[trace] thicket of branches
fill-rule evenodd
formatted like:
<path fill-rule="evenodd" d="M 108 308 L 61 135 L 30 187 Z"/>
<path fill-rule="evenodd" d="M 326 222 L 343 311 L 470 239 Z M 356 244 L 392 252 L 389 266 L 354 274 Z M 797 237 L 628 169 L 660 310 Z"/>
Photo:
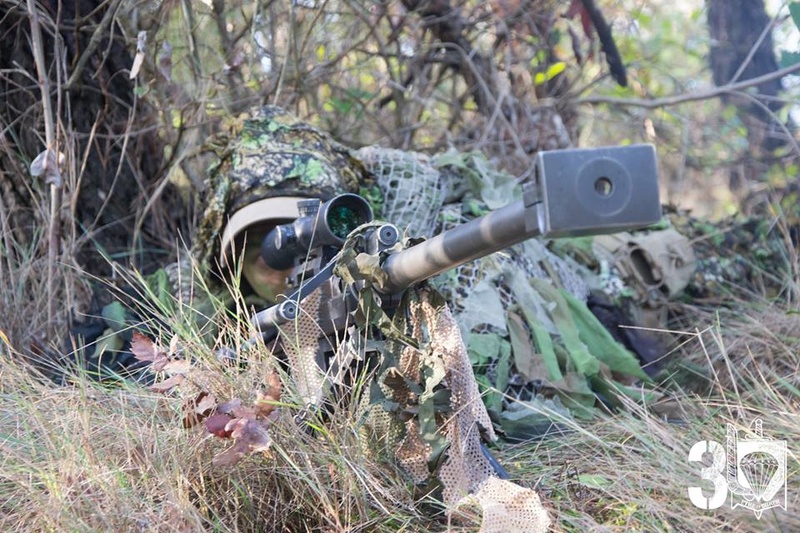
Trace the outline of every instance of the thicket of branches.
<path fill-rule="evenodd" d="M 178 243 L 189 239 L 194 215 L 192 201 L 202 189 L 207 164 L 205 141 L 236 123 L 241 113 L 266 102 L 284 106 L 352 146 L 375 144 L 413 150 L 479 149 L 522 180 L 528 177 L 535 151 L 568 146 L 591 129 L 601 142 L 658 142 L 669 178 L 695 168 L 700 173 L 713 157 L 735 159 L 743 150 L 726 145 L 695 160 L 693 150 L 709 143 L 680 113 L 647 111 L 749 89 L 747 78 L 764 74 L 759 71 L 720 81 L 722 88 L 705 92 L 659 86 L 658 50 L 647 56 L 645 38 L 664 39 L 664 35 L 637 25 L 651 14 L 645 6 L 628 13 L 615 3 L 577 0 L 569 4 L 544 1 L 399 0 L 368 2 L 355 0 L 223 1 L 26 0 L 0 3 L 0 47 L 11 52 L 0 57 L 0 168 L 3 191 L 0 216 L 4 236 L 0 283 L 21 279 L 14 297 L 2 302 L 2 311 L 49 308 L 48 314 L 31 322 L 55 326 L 86 305 L 88 292 L 77 275 L 84 270 L 104 276 L 110 272 L 106 256 L 147 269 L 167 261 Z M 590 129 L 576 104 L 588 104 L 604 124 Z M 714 130 L 714 109 L 701 111 Z M 766 113 L 777 116 L 779 105 L 768 104 Z M 783 72 L 766 73 L 774 83 Z"/>

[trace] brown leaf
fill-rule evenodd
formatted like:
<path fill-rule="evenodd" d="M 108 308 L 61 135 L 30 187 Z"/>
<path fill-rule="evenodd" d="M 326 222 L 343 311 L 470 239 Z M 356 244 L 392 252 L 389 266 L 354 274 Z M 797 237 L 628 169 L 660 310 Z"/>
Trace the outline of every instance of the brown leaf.
<path fill-rule="evenodd" d="M 231 431 L 231 435 L 236 441 L 233 446 L 214 457 L 212 464 L 219 467 L 233 466 L 247 454 L 255 452 L 267 452 L 271 444 L 271 438 L 267 430 L 268 423 L 249 418 L 238 418 L 232 420 L 226 425 L 225 429 Z"/>
<path fill-rule="evenodd" d="M 178 354 L 179 348 L 180 348 L 179 343 L 180 339 L 178 335 L 174 335 L 170 341 L 168 355 L 169 357 L 173 357 Z"/>
<path fill-rule="evenodd" d="M 159 383 L 155 383 L 149 387 L 151 391 L 162 393 L 167 393 L 173 388 L 180 385 L 185 379 L 185 375 L 181 374 L 176 374 Z"/>
<path fill-rule="evenodd" d="M 205 421 L 206 428 L 208 432 L 222 438 L 229 438 L 232 432 L 227 429 L 227 424 L 234 419 L 228 414 L 219 413 L 209 417 Z"/>
<path fill-rule="evenodd" d="M 281 389 L 282 385 L 279 374 L 273 370 L 268 376 L 267 380 L 268 388 L 266 392 L 259 391 L 255 402 L 256 414 L 260 417 L 266 418 L 276 409 L 281 397 Z"/>
<path fill-rule="evenodd" d="M 215 410 L 217 403 L 216 398 L 211 394 L 202 390 L 195 399 L 187 401 L 183 408 L 184 414 L 183 425 L 186 429 L 194 426 L 204 419 L 211 415 Z"/>
<path fill-rule="evenodd" d="M 236 419 L 230 422 L 226 427 L 232 429 L 231 436 L 235 439 L 247 443 L 250 452 L 263 452 L 267 451 L 271 444 L 271 438 L 267 430 L 268 422 L 264 422 L 249 418 L 244 419 Z"/>
<path fill-rule="evenodd" d="M 154 371 L 160 371 L 168 362 L 166 352 L 149 338 L 134 330 L 130 350 L 137 360 L 151 363 Z"/>
<path fill-rule="evenodd" d="M 243 405 L 240 399 L 236 398 L 223 403 L 218 406 L 218 412 L 231 415 L 234 418 L 256 418 L 257 414 L 256 408 L 252 406 L 247 406 Z"/>
<path fill-rule="evenodd" d="M 216 455 L 212 460 L 212 465 L 216 467 L 228 467 L 233 466 L 241 460 L 248 451 L 248 447 L 246 443 L 240 442 L 236 442 L 232 447 Z"/>
<path fill-rule="evenodd" d="M 233 414 L 233 411 L 241 407 L 241 399 L 235 398 L 218 405 L 218 412 L 226 414 Z"/>
<path fill-rule="evenodd" d="M 233 409 L 231 413 L 235 418 L 252 419 L 257 419 L 257 408 L 253 406 L 240 406 Z"/>
<path fill-rule="evenodd" d="M 280 399 L 282 384 L 280 376 L 276 370 L 272 370 L 267 378 L 267 384 L 270 391 L 275 391 L 275 400 Z"/>
<path fill-rule="evenodd" d="M 214 395 L 209 393 L 202 392 L 198 397 L 198 401 L 196 401 L 196 411 L 199 413 L 204 413 L 204 416 L 209 416 L 216 406 L 217 405 L 217 401 Z"/>
<path fill-rule="evenodd" d="M 175 360 L 168 361 L 161 365 L 160 370 L 166 372 L 170 374 L 184 374 L 188 373 L 191 368 L 191 363 L 184 359 L 177 359 Z"/>

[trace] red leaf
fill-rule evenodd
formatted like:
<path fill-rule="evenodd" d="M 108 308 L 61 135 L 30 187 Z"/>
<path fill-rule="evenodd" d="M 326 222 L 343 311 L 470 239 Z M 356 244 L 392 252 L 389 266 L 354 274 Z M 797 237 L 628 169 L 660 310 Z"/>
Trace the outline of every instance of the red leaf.
<path fill-rule="evenodd" d="M 168 360 L 164 350 L 147 337 L 134 330 L 130 350 L 137 360 L 145 362 L 151 362 L 154 370 L 159 371 L 167 364 Z"/>
<path fill-rule="evenodd" d="M 232 432 L 226 429 L 228 423 L 234 419 L 229 415 L 220 413 L 209 417 L 205 421 L 206 428 L 210 433 L 222 438 L 229 438 Z"/>

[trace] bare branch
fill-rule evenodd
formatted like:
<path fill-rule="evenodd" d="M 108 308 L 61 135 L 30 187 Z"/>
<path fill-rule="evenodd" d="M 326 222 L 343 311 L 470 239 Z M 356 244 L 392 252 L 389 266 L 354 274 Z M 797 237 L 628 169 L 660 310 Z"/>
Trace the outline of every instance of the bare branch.
<path fill-rule="evenodd" d="M 56 137 L 55 122 L 50 95 L 50 81 L 45 58 L 39 16 L 36 6 L 35 0 L 28 0 L 27 5 L 31 28 L 31 36 L 34 60 L 37 70 L 41 92 L 44 115 L 46 143 L 46 152 L 53 150 L 55 154 L 55 164 L 58 165 L 58 148 L 56 144 Z M 54 270 L 58 255 L 60 236 L 59 214 L 61 199 L 61 188 L 60 183 L 51 182 L 50 187 L 51 196 L 50 209 L 50 224 L 48 230 L 48 248 L 47 281 L 48 300 L 47 311 L 48 322 L 47 326 L 49 334 L 54 334 L 55 323 L 54 322 L 57 298 L 54 292 L 55 275 Z"/>
<path fill-rule="evenodd" d="M 114 0 L 114 3 L 109 7 L 100 23 L 96 28 L 87 47 L 80 56 L 75 67 L 66 84 L 65 89 L 68 91 L 72 89 L 77 82 L 86 64 L 99 45 L 102 39 L 108 35 L 108 28 L 114 19 L 122 0 Z"/>
<path fill-rule="evenodd" d="M 770 33 L 771 29 L 774 25 L 781 11 L 785 7 L 786 3 L 785 0 L 780 8 L 762 31 L 757 40 L 750 49 L 747 56 L 745 58 L 742 63 L 729 81 L 729 83 L 734 83 L 738 81 L 753 58 L 758 49 L 762 46 L 766 38 Z"/>
<path fill-rule="evenodd" d="M 667 97 L 651 99 L 635 98 L 623 98 L 599 96 L 591 96 L 575 99 L 574 104 L 604 104 L 652 109 L 673 106 L 689 102 L 706 100 L 719 97 L 725 94 L 733 92 L 739 92 L 751 87 L 789 75 L 800 71 L 800 63 L 757 77 L 734 83 L 731 83 L 711 89 Z"/>

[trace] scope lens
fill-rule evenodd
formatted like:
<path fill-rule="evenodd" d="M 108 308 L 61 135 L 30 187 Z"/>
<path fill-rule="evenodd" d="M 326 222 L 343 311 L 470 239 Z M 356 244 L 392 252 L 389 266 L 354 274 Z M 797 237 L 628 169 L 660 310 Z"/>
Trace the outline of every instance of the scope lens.
<path fill-rule="evenodd" d="M 328 216 L 328 225 L 335 236 L 341 239 L 345 239 L 353 230 L 368 220 L 363 220 L 363 211 L 352 207 L 348 205 L 333 205 L 329 211 Z"/>

